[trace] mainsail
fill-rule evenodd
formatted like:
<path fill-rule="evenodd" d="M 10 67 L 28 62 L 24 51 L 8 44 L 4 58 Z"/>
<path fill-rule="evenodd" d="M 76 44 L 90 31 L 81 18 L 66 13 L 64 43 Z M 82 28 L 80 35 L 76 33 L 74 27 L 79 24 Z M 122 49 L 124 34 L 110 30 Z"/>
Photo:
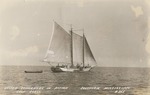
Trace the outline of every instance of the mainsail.
<path fill-rule="evenodd" d="M 71 48 L 70 49 L 71 40 L 70 42 L 71 38 L 70 34 L 65 31 L 62 27 L 55 22 L 54 23 L 54 30 L 52 31 L 52 35 L 49 47 L 48 48 L 45 58 L 47 61 L 54 62 L 59 63 L 57 62 L 62 63 L 70 63 L 71 61 L 71 57 L 70 59 L 71 53 L 70 54 Z"/>
<path fill-rule="evenodd" d="M 72 33 L 73 41 L 73 61 L 74 65 L 83 63 L 83 52 L 82 54 L 83 50 L 83 37 L 75 33 Z"/>

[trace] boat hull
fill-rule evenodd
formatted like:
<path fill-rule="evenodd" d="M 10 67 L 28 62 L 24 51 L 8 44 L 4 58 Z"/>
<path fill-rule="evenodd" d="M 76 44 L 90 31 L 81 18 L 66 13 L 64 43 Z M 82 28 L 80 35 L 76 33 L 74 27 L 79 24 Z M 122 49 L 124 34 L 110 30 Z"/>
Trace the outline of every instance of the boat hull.
<path fill-rule="evenodd" d="M 42 73 L 44 71 L 23 71 L 26 73 Z"/>
<path fill-rule="evenodd" d="M 73 68 L 59 67 L 51 67 L 51 70 L 54 72 L 81 72 L 79 71 L 83 72 L 87 72 L 91 70 L 93 68 L 91 67 L 85 67 L 77 68 Z"/>
<path fill-rule="evenodd" d="M 63 72 L 60 67 L 51 67 L 51 71 L 56 72 Z"/>

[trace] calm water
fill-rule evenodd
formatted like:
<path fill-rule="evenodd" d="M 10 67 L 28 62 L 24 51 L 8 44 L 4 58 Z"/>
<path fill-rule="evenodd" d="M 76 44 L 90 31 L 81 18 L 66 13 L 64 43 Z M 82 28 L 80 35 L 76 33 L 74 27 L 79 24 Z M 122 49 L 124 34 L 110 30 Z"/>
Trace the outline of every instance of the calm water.
<path fill-rule="evenodd" d="M 98 67 L 89 72 L 71 73 L 51 73 L 50 67 L 30 66 L 32 67 L 26 66 L 2 66 L 4 67 L 0 67 L 0 95 L 150 95 L 150 69 L 148 68 L 106 68 Z M 41 73 L 24 73 L 24 70 L 42 70 L 45 72 Z M 112 88 L 115 87 L 119 87 L 123 90 L 114 89 Z M 34 90 L 30 90 L 34 87 L 39 87 Z M 107 88 L 109 87 L 112 89 L 104 89 Z M 127 87 L 130 89 L 125 89 L 125 87 Z M 30 89 L 25 89 L 28 87 L 29 88 L 30 86 Z M 83 88 L 81 87 L 85 88 L 87 89 L 81 89 Z M 99 89 L 97 89 L 93 88 L 95 87 Z M 20 91 L 25 91 L 23 92 L 18 92 Z M 66 88 L 61 88 L 61 87 L 65 87 Z M 59 89 L 55 88 L 59 87 Z M 42 89 L 39 88 L 40 86 Z"/>

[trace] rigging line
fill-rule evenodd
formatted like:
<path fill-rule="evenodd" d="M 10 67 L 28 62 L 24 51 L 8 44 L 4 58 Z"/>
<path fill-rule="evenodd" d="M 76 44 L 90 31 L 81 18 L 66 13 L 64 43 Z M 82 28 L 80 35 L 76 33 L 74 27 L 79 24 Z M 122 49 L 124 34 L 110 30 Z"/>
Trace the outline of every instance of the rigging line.
<path fill-rule="evenodd" d="M 53 66 L 49 63 L 51 62 L 46 62 L 51 66 Z"/>

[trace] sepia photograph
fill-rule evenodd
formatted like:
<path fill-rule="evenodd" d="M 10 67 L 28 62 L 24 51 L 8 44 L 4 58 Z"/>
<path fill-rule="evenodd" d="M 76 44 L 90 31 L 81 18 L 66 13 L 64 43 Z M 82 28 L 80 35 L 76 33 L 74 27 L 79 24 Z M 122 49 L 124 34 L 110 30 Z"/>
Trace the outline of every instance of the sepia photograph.
<path fill-rule="evenodd" d="M 0 95 L 150 95 L 150 0 L 0 0 Z"/>

